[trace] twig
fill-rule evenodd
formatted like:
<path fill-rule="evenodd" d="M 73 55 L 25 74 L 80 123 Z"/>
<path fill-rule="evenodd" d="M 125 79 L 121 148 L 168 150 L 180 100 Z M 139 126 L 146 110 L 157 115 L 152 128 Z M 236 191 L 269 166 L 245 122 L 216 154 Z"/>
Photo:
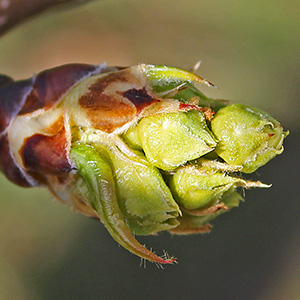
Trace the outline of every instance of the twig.
<path fill-rule="evenodd" d="M 55 6 L 66 4 L 80 4 L 92 1 L 90 0 L 0 0 L 0 36 L 4 34 L 12 28 L 22 22 L 27 20 L 33 16 L 38 14 Z"/>

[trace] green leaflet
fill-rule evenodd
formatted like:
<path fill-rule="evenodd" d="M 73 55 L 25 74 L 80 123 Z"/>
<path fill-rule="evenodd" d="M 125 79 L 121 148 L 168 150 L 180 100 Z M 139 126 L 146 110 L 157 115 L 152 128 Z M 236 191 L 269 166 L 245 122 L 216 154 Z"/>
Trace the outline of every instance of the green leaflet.
<path fill-rule="evenodd" d="M 197 105 L 204 107 L 211 107 L 216 111 L 220 108 L 225 106 L 228 101 L 210 98 L 206 96 L 198 89 L 194 86 L 193 81 L 197 82 L 204 83 L 209 86 L 214 86 L 212 83 L 197 75 L 188 71 L 180 69 L 173 67 L 154 65 L 145 65 L 144 72 L 151 87 L 155 92 L 163 98 L 171 98 L 176 99 L 183 103 L 196 102 Z"/>
<path fill-rule="evenodd" d="M 79 173 L 85 180 L 88 190 L 88 199 L 86 199 L 92 207 L 96 210 L 105 226 L 115 240 L 126 249 L 135 254 L 146 259 L 160 263 L 171 263 L 175 259 L 164 259 L 157 256 L 140 244 L 134 237 L 128 227 L 123 217 L 118 204 L 116 196 L 116 189 L 111 168 L 108 162 L 100 156 L 98 152 L 91 146 L 87 145 L 79 145 L 71 148 L 71 156 L 76 164 Z"/>
<path fill-rule="evenodd" d="M 179 208 L 174 200 L 172 195 L 165 183 L 160 172 L 144 158 L 140 152 L 135 151 L 136 157 L 130 159 L 126 156 L 116 149 L 110 151 L 105 147 L 101 145 L 94 145 L 101 156 L 108 157 L 111 165 L 115 180 L 117 197 L 120 208 L 125 218 L 130 229 L 134 234 L 143 235 L 153 234 L 159 231 L 166 230 L 176 227 L 179 223 L 176 218 L 181 214 Z"/>

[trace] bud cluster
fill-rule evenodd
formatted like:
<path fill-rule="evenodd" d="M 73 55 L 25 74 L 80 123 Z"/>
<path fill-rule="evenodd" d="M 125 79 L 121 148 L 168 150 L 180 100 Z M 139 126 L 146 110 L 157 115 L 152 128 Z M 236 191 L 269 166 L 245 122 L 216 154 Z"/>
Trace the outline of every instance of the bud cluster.
<path fill-rule="evenodd" d="M 110 68 L 105 65 L 95 66 L 73 64 L 44 71 L 31 80 L 7 83 L 0 87 L 0 110 L 1 122 L 0 150 L 1 154 L 0 169 L 9 179 L 22 186 L 46 185 L 54 195 L 77 211 L 100 219 L 114 239 L 126 249 L 143 258 L 163 264 L 174 262 L 174 258 L 160 257 L 148 250 L 135 239 L 135 235 L 148 235 L 167 230 L 175 234 L 203 233 L 210 231 L 212 219 L 238 205 L 241 199 L 240 189 L 254 187 L 269 188 L 267 184 L 242 179 L 242 173 L 252 173 L 283 151 L 283 141 L 287 134 L 278 121 L 262 110 L 242 104 L 229 104 L 225 101 L 207 98 L 192 82 L 198 82 L 213 86 L 210 82 L 191 72 L 172 67 L 142 64 L 128 68 Z"/>
<path fill-rule="evenodd" d="M 160 109 L 147 108 L 145 113 L 116 135 L 111 134 L 111 140 L 101 145 L 94 143 L 93 147 L 110 166 L 114 182 L 115 196 L 122 216 L 131 232 L 138 235 L 148 235 L 164 230 L 177 234 L 205 233 L 211 230 L 210 220 L 238 205 L 243 198 L 238 191 L 238 188 L 260 187 L 265 188 L 270 186 L 259 182 L 248 181 L 241 178 L 241 173 L 252 173 L 283 151 L 283 139 L 287 134 L 279 123 L 267 113 L 259 109 L 241 104 L 228 104 L 224 101 L 206 98 L 191 82 L 198 81 L 211 85 L 211 83 L 190 72 L 170 67 L 147 65 L 140 65 L 140 76 L 146 78 L 146 92 L 140 92 L 135 95 L 135 100 L 142 101 L 146 98 L 159 99 Z M 75 146 L 71 151 L 74 160 L 77 165 L 77 151 Z M 119 241 L 126 248 L 140 256 L 152 259 L 141 254 Z M 78 141 L 82 150 L 82 140 L 93 140 L 84 133 L 85 138 Z M 111 233 L 117 241 L 116 233 Z M 131 100 L 134 98 L 131 90 Z M 80 166 L 78 172 L 82 175 Z M 135 77 L 138 72 L 134 69 Z M 173 108 L 175 102 L 177 107 Z"/>

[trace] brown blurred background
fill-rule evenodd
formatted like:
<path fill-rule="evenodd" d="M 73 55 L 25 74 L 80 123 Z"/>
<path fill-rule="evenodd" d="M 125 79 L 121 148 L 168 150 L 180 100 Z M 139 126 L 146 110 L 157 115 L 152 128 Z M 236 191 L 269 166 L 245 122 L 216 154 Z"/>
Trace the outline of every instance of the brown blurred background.
<path fill-rule="evenodd" d="M 165 233 L 155 237 L 143 237 L 138 240 L 155 249 L 159 255 L 163 249 L 178 257 L 179 264 L 160 270 L 148 262 L 146 269 L 139 267 L 139 260 L 117 245 L 99 222 L 71 212 L 67 207 L 53 201 L 47 191 L 36 189 L 20 189 L 0 176 L 0 299 L 155 299 L 244 299 L 254 300 L 300 299 L 300 239 L 298 234 L 300 203 L 299 190 L 300 107 L 299 103 L 300 31 L 300 2 L 296 0 L 234 0 L 220 1 L 188 0 L 182 1 L 160 0 L 96 0 L 82 6 L 53 9 L 17 27 L 0 39 L 0 72 L 19 79 L 29 77 L 41 70 L 69 62 L 100 63 L 105 61 L 112 65 L 128 66 L 142 62 L 173 65 L 189 69 L 199 60 L 203 60 L 198 73 L 216 84 L 219 89 L 200 88 L 208 95 L 256 106 L 268 111 L 292 132 L 285 142 L 285 152 L 256 173 L 250 178 L 274 184 L 270 190 L 254 190 L 246 192 L 246 201 L 237 209 L 215 221 L 212 233 L 204 236 L 173 237 Z"/>

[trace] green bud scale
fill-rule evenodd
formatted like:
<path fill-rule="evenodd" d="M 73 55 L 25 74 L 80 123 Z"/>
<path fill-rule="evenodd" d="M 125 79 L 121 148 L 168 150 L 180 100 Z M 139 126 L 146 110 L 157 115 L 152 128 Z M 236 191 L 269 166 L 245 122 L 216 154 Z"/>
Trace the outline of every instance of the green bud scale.
<path fill-rule="evenodd" d="M 165 264 L 174 262 L 175 258 L 158 256 L 144 247 L 136 240 L 135 235 L 148 235 L 167 230 L 174 234 L 204 233 L 211 230 L 210 220 L 238 205 L 242 197 L 238 192 L 240 188 L 270 187 L 263 183 L 244 180 L 240 174 L 253 172 L 283 151 L 283 139 L 287 134 L 279 123 L 267 113 L 249 106 L 238 104 L 229 105 L 224 101 L 208 98 L 196 88 L 193 82 L 198 82 L 213 86 L 210 82 L 191 72 L 172 67 L 142 64 L 127 68 L 73 64 L 44 71 L 31 79 L 19 81 L 5 80 L 0 87 L 0 169 L 9 180 L 23 187 L 46 186 L 59 200 L 86 215 L 99 218 L 114 239 L 126 249 L 147 260 Z"/>

